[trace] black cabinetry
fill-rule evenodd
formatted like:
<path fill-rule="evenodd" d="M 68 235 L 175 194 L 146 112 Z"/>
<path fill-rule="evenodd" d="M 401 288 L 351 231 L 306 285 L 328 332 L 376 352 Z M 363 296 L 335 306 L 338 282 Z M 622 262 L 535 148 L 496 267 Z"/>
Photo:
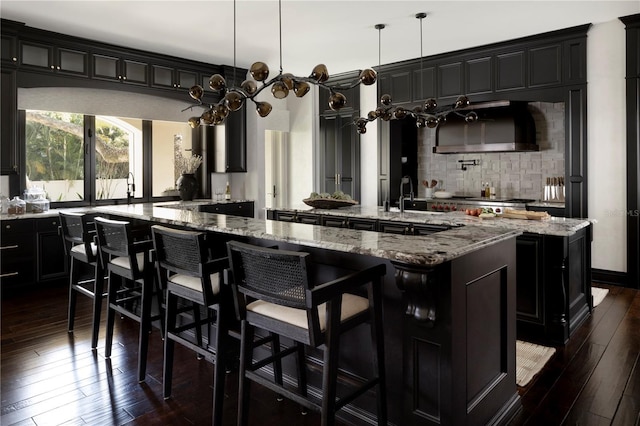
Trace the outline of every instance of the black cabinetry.
<path fill-rule="evenodd" d="M 318 191 L 332 193 L 336 191 L 341 191 L 352 196 L 356 200 L 360 199 L 360 139 L 355 127 L 352 123 L 353 117 L 359 115 L 359 92 L 356 88 L 348 89 L 340 88 L 350 84 L 358 75 L 350 73 L 331 78 L 333 79 L 331 85 L 346 96 L 348 102 L 346 107 L 337 112 L 330 109 L 328 105 L 329 92 L 325 90 L 320 91 L 319 98 L 319 110 L 321 111 L 319 127 L 320 135 L 320 153 L 321 187 Z"/>
<path fill-rule="evenodd" d="M 88 77 L 88 64 L 89 52 L 70 47 L 58 46 L 42 42 L 27 40 L 21 40 L 19 46 L 18 62 L 21 68 L 79 76 Z"/>
<path fill-rule="evenodd" d="M 516 250 L 517 266 L 517 305 L 518 335 L 522 338 L 542 339 L 557 344 L 564 344 L 573 332 L 587 317 L 592 307 L 591 284 L 591 227 L 580 230 L 573 235 L 565 237 L 525 233 L 517 238 Z"/>
<path fill-rule="evenodd" d="M 149 85 L 149 64 L 145 62 L 142 58 L 138 59 L 129 58 L 115 53 L 96 53 L 92 55 L 92 78 L 113 81 L 118 81 L 130 84 Z"/>
<path fill-rule="evenodd" d="M 31 220 L 12 220 L 10 221 L 2 221 L 0 224 L 1 229 L 0 234 L 0 279 L 2 291 L 20 286 L 27 286 L 34 283 L 36 269 L 34 268 L 35 260 L 35 222 Z"/>
<path fill-rule="evenodd" d="M 16 79 L 16 70 L 3 67 L 0 71 L 1 86 L 0 101 L 2 125 L 0 127 L 0 142 L 1 150 L 0 155 L 1 175 L 15 174 L 19 172 L 19 151 L 16 136 L 17 104 Z"/>
<path fill-rule="evenodd" d="M 409 108 L 420 105 L 428 98 L 435 97 L 440 105 L 452 104 L 460 94 L 470 95 L 472 102 L 503 100 L 518 101 L 566 102 L 565 130 L 566 138 L 565 147 L 567 194 L 567 204 L 566 213 L 568 217 L 587 217 L 586 134 L 586 34 L 589 28 L 589 24 L 494 44 L 407 61 L 383 65 L 378 69 L 378 79 L 381 93 L 392 94 L 394 104 Z M 400 125 L 393 122 L 379 122 L 379 166 L 379 204 L 386 198 L 396 199 L 400 178 L 405 175 L 398 161 L 403 157 L 394 138 L 395 127 Z"/>
<path fill-rule="evenodd" d="M 40 282 L 51 280 L 64 278 L 66 275 L 68 262 L 63 241 L 58 229 L 59 225 L 59 217 L 48 217 L 50 218 L 35 219 L 37 241 L 36 245 L 37 251 L 37 281 Z"/>
<path fill-rule="evenodd" d="M 244 217 L 254 217 L 254 201 L 247 201 L 245 202 L 237 202 L 225 203 L 211 204 L 201 205 L 199 208 L 200 212 L 213 213 Z"/>
<path fill-rule="evenodd" d="M 1 270 L 0 279 L 2 290 L 10 290 L 41 284 L 63 281 L 67 273 L 67 258 L 62 239 L 58 232 L 58 217 L 47 217 L 45 218 L 4 220 L 0 222 L 1 232 L 0 266 Z"/>
<path fill-rule="evenodd" d="M 156 64 L 151 66 L 152 77 L 151 84 L 154 87 L 174 89 L 183 89 L 186 94 L 190 87 L 191 87 L 199 83 L 199 75 L 197 71 L 193 71 L 172 67 L 168 65 L 160 65 Z"/>

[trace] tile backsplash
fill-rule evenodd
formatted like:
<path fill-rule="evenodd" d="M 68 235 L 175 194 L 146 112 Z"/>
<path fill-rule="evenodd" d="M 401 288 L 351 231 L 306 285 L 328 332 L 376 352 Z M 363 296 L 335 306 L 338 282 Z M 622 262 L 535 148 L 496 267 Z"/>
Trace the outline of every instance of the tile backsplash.
<path fill-rule="evenodd" d="M 458 195 L 466 195 L 479 196 L 483 183 L 490 182 L 496 189 L 496 197 L 501 198 L 521 198 L 542 199 L 546 177 L 564 176 L 565 164 L 565 152 L 564 103 L 531 102 L 527 105 L 535 121 L 536 133 L 536 141 L 540 148 L 539 152 L 504 153 L 433 154 L 432 149 L 435 143 L 435 130 L 427 129 L 418 132 L 418 182 L 435 179 L 439 181 L 438 187 Z M 462 170 L 459 160 L 480 160 L 477 166 L 467 166 L 466 170 Z M 425 188 L 419 184 L 418 197 L 423 197 Z"/>

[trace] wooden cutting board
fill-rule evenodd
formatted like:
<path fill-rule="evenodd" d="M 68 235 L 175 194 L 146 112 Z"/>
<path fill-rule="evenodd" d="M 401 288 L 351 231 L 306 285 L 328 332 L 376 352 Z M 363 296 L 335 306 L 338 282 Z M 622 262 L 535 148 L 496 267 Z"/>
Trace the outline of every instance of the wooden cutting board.
<path fill-rule="evenodd" d="M 514 210 L 506 209 L 502 215 L 503 218 L 517 219 L 528 220 L 545 220 L 551 217 L 547 212 L 538 212 L 522 210 Z"/>

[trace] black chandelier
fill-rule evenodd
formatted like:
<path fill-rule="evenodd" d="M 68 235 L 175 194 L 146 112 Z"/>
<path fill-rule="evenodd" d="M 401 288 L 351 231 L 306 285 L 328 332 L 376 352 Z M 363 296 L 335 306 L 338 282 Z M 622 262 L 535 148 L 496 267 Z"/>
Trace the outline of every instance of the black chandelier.
<path fill-rule="evenodd" d="M 249 70 L 252 79 L 247 79 L 242 82 L 239 87 L 229 86 L 223 76 L 219 74 L 212 75 L 209 80 L 209 86 L 212 91 L 223 95 L 217 103 L 213 104 L 204 103 L 202 99 L 205 93 L 202 86 L 196 85 L 190 88 L 189 94 L 198 104 L 187 107 L 185 110 L 198 106 L 204 108 L 204 112 L 198 117 L 191 117 L 188 122 L 191 127 L 195 128 L 201 125 L 216 125 L 223 124 L 230 112 L 237 111 L 249 100 L 255 104 L 257 114 L 261 117 L 267 117 L 272 110 L 272 106 L 269 102 L 256 100 L 257 96 L 264 90 L 269 87 L 275 99 L 285 99 L 292 90 L 297 97 L 301 98 L 309 92 L 312 84 L 329 91 L 330 95 L 328 105 L 333 111 L 338 111 L 347 105 L 347 100 L 344 94 L 325 84 L 329 78 L 327 67 L 323 64 L 316 65 L 308 77 L 301 77 L 288 73 L 283 73 L 282 60 L 282 17 L 281 0 L 279 0 L 279 40 L 280 66 L 278 75 L 268 80 L 270 69 L 264 62 L 256 62 L 252 64 Z M 377 73 L 372 69 L 368 68 L 361 71 L 357 80 L 347 87 L 341 89 L 348 90 L 361 84 L 368 85 L 374 84 L 377 79 Z M 235 84 L 236 60 L 236 0 L 233 4 L 234 24 L 234 51 L 233 78 Z"/>
<path fill-rule="evenodd" d="M 422 105 L 417 106 L 412 109 L 407 109 L 400 106 L 394 106 L 392 102 L 392 97 L 388 94 L 383 94 L 380 98 L 380 105 L 374 110 L 369 112 L 366 117 L 359 117 L 354 120 L 358 133 L 362 134 L 366 133 L 366 125 L 370 122 L 380 119 L 387 121 L 397 119 L 414 118 L 417 128 L 435 128 L 446 121 L 446 117 L 452 113 L 464 118 L 467 123 L 475 122 L 478 118 L 477 114 L 472 111 L 466 112 L 463 110 L 471 104 L 468 97 L 464 95 L 458 97 L 454 103 L 455 104 L 439 107 L 436 100 L 432 98 L 427 99 Z M 422 26 L 422 21 L 428 15 L 423 12 L 415 15 L 416 18 L 420 20 L 420 65 L 421 85 L 422 83 L 422 49 L 423 45 Z M 377 24 L 374 28 L 378 30 L 379 60 L 379 69 L 380 67 L 380 50 L 381 30 L 385 28 L 385 24 Z"/>

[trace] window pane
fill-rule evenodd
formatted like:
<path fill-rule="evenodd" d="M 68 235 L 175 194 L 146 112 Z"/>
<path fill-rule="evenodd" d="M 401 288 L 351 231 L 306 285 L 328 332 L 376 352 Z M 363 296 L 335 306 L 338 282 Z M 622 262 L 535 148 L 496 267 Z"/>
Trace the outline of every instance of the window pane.
<path fill-rule="evenodd" d="M 26 165 L 27 187 L 37 186 L 43 188 L 51 201 L 76 201 L 84 199 L 84 152 L 83 148 L 84 120 L 83 115 L 67 113 L 44 111 L 26 110 Z"/>
<path fill-rule="evenodd" d="M 153 121 L 152 140 L 152 153 L 153 185 L 152 196 L 159 196 L 178 195 L 176 187 L 176 181 L 180 175 L 181 171 L 176 169 L 175 164 L 175 157 L 182 155 L 189 157 L 191 154 L 192 142 L 192 130 L 188 124 L 181 122 Z"/>
<path fill-rule="evenodd" d="M 142 195 L 143 181 L 142 168 L 143 162 L 142 120 L 104 116 L 96 116 L 96 136 L 95 140 L 96 146 L 96 200 L 127 198 L 127 191 L 134 197 Z"/>

